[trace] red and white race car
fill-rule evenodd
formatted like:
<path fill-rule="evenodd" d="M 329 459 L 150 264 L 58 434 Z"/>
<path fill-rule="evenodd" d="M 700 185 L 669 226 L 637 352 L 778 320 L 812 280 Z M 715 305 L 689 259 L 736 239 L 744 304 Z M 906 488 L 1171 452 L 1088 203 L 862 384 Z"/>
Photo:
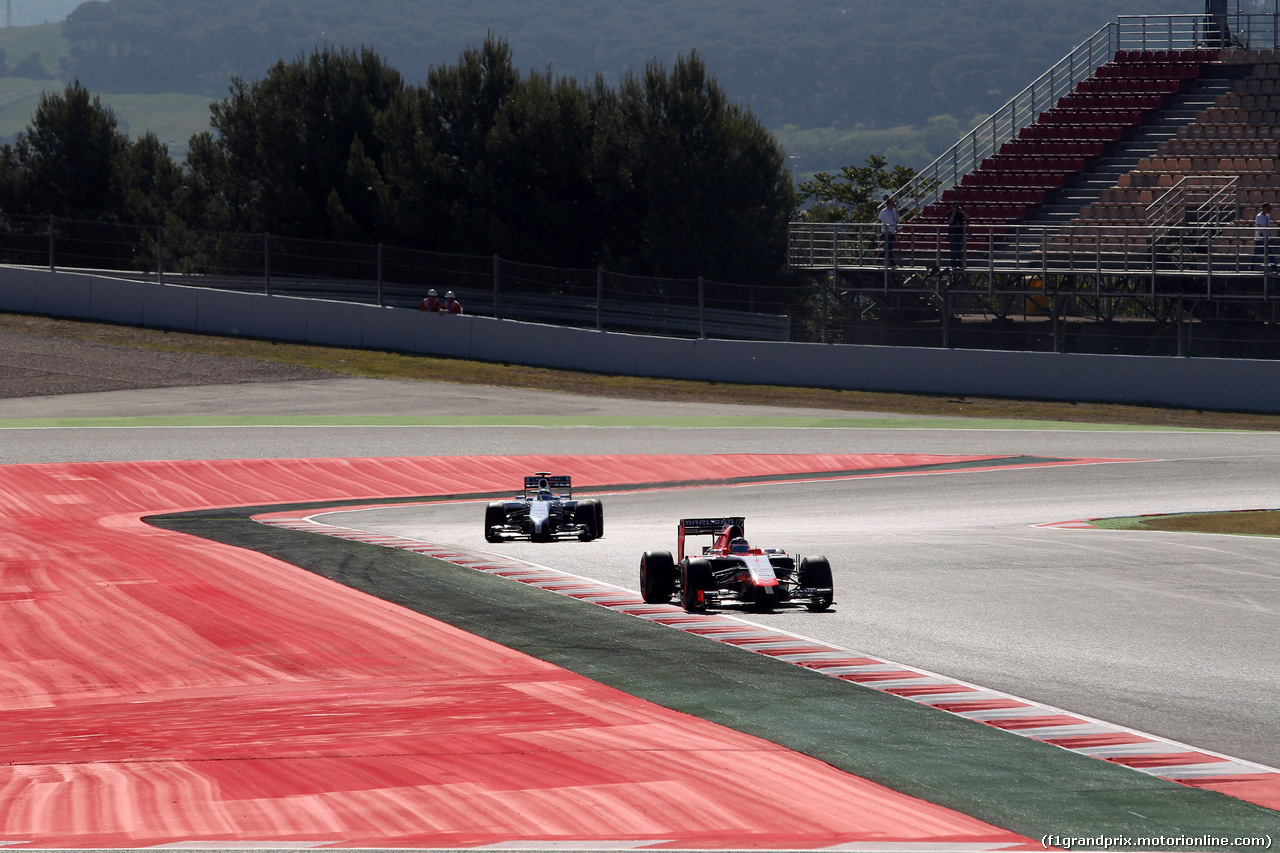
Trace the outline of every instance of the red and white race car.
<path fill-rule="evenodd" d="M 828 561 L 822 556 L 803 557 L 798 560 L 781 550 L 752 547 L 744 537 L 745 517 L 713 518 L 681 519 L 678 528 L 678 556 L 674 559 L 669 551 L 647 551 L 641 559 L 640 572 L 642 598 L 648 603 L 667 603 L 675 594 L 686 611 L 699 611 L 728 601 L 764 607 L 802 603 L 811 611 L 826 610 L 833 602 L 832 574 Z M 686 555 L 685 546 L 686 536 L 709 535 L 713 537 L 712 545 L 702 547 L 700 554 Z"/>

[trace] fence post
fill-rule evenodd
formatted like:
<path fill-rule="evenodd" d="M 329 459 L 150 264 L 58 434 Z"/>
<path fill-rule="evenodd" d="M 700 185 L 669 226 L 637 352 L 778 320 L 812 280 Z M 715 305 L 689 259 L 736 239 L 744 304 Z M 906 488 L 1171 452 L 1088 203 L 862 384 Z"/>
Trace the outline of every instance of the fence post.
<path fill-rule="evenodd" d="M 49 216 L 48 237 L 49 268 L 50 272 L 55 272 L 55 218 L 52 214 Z"/>
<path fill-rule="evenodd" d="M 1057 353 L 1062 352 L 1060 336 L 1059 315 L 1061 308 L 1059 301 L 1056 297 L 1045 297 L 1048 298 L 1051 323 L 1051 335 L 1053 352 Z"/>
<path fill-rule="evenodd" d="M 1158 251 L 1158 243 L 1155 234 L 1151 234 L 1151 295 L 1153 299 L 1156 298 L 1157 290 L 1157 273 Z"/>
<path fill-rule="evenodd" d="M 596 327 L 597 331 L 602 331 L 602 311 L 603 289 L 603 266 L 597 265 L 596 288 Z"/>
<path fill-rule="evenodd" d="M 698 308 L 699 310 L 699 339 L 706 339 L 705 310 L 705 297 L 704 280 L 702 276 L 698 276 L 697 281 Z"/>
<path fill-rule="evenodd" d="M 946 349 L 951 349 L 951 329 L 952 297 L 949 288 L 943 290 L 942 299 L 942 347 Z"/>
<path fill-rule="evenodd" d="M 267 296 L 271 295 L 271 267 L 270 262 L 271 244 L 269 232 L 264 232 L 264 291 Z"/>
<path fill-rule="evenodd" d="M 839 278 L 839 268 L 838 263 L 833 263 L 831 274 L 831 278 L 833 290 L 838 294 L 840 293 Z M 842 330 L 842 340 L 847 341 L 847 330 L 851 321 L 850 319 L 853 315 L 853 312 L 848 312 L 843 315 Z"/>
<path fill-rule="evenodd" d="M 494 315 L 495 319 L 501 319 L 501 315 L 499 298 L 500 296 L 500 260 L 498 255 L 494 254 L 492 259 L 493 265 L 493 289 Z"/>
<path fill-rule="evenodd" d="M 383 245 L 380 241 L 377 245 L 377 300 L 379 307 L 385 307 L 383 295 Z"/>
<path fill-rule="evenodd" d="M 156 238 L 157 276 L 156 280 L 158 284 L 163 284 L 164 255 L 163 254 L 163 227 L 158 225 L 156 228 Z"/>
<path fill-rule="evenodd" d="M 1042 273 L 1042 292 L 1047 296 L 1049 287 L 1048 280 L 1048 230 L 1044 229 L 1041 233 Z"/>
<path fill-rule="evenodd" d="M 1176 353 L 1178 357 L 1186 357 L 1186 351 L 1184 321 L 1184 310 L 1183 299 L 1180 295 L 1177 301 L 1176 324 Z"/>
<path fill-rule="evenodd" d="M 822 304 L 822 308 L 821 343 L 828 343 L 829 333 L 829 316 L 828 295 L 829 289 L 824 276 L 821 280 Z M 834 278 L 832 287 L 834 287 Z"/>
<path fill-rule="evenodd" d="M 995 261 L 994 226 L 988 226 L 987 241 L 988 293 L 994 295 L 994 274 Z M 1020 250 L 1021 240 L 1016 238 L 1015 243 L 1015 254 L 1017 255 Z"/>

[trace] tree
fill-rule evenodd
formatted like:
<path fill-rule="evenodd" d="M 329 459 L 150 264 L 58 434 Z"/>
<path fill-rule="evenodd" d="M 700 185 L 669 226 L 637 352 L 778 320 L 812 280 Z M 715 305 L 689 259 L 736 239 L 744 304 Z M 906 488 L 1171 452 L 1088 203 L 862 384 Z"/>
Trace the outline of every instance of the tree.
<path fill-rule="evenodd" d="M 119 131 L 114 113 L 86 90 L 77 79 L 61 93 L 43 93 L 29 126 L 12 145 L 6 145 L 0 153 L 0 196 L 7 211 L 82 219 L 118 219 L 122 208 L 121 187 L 115 179 L 116 161 L 128 143 Z"/>
<path fill-rule="evenodd" d="M 785 266 L 787 223 L 794 206 L 794 194 L 784 155 L 774 139 L 752 114 L 732 104 L 696 52 L 679 59 L 669 73 L 659 62 L 649 62 L 642 76 L 629 75 L 623 80 L 611 115 L 601 115 L 602 138 L 597 147 L 596 180 L 608 189 L 611 216 L 619 219 L 611 233 L 622 242 L 605 247 L 609 255 L 642 274 L 679 277 L 703 276 L 745 283 L 776 280 Z"/>
<path fill-rule="evenodd" d="M 38 50 L 31 50 L 24 58 L 18 61 L 10 72 L 11 76 L 34 79 L 44 79 L 50 76 L 46 70 Z"/>
<path fill-rule="evenodd" d="M 614 91 L 598 77 L 589 88 L 548 72 L 523 77 L 514 69 L 508 44 L 490 34 L 480 47 L 464 50 L 456 64 L 432 70 L 423 86 L 407 87 L 371 53 L 318 51 L 305 60 L 277 64 L 258 84 L 236 79 L 228 98 L 212 107 L 214 131 L 194 136 L 187 151 L 188 172 L 176 202 L 186 221 L 209 230 L 268 231 L 275 235 L 359 242 L 383 242 L 438 251 L 491 254 L 555 266 L 603 265 L 640 274 L 753 283 L 774 282 L 784 273 L 788 221 L 794 209 L 794 190 L 779 145 L 752 114 L 732 104 L 696 54 L 680 59 L 670 73 L 656 61 Z"/>
<path fill-rule="evenodd" d="M 479 49 L 469 48 L 463 52 L 456 65 L 432 69 L 426 84 L 426 96 L 432 106 L 421 129 L 429 138 L 435 155 L 436 177 L 443 179 L 443 197 L 436 200 L 447 205 L 448 240 L 457 250 L 487 253 L 497 251 L 494 236 L 499 227 L 494 202 L 493 162 L 489 154 L 490 135 L 499 120 L 500 113 L 519 85 L 519 75 L 513 67 L 509 44 L 489 33 Z"/>
<path fill-rule="evenodd" d="M 355 52 L 325 48 L 290 63 L 278 62 L 263 80 L 252 84 L 236 78 L 228 98 L 212 106 L 212 124 L 217 134 L 192 140 L 188 200 L 214 206 L 201 211 L 202 220 L 237 230 L 264 231 L 305 238 L 380 240 L 385 229 L 379 205 L 368 205 L 369 181 L 352 181 L 352 176 L 365 174 L 369 163 L 380 163 L 382 143 L 375 131 L 378 117 L 403 90 L 401 76 L 369 50 Z"/>
<path fill-rule="evenodd" d="M 179 189 L 183 180 L 182 170 L 171 158 L 166 147 L 153 132 L 148 132 L 137 140 L 125 143 L 119 148 L 114 169 L 114 179 L 121 202 L 119 218 L 125 222 L 139 224 L 167 224 Z"/>
<path fill-rule="evenodd" d="M 493 209 L 493 250 L 532 263 L 578 267 L 593 266 L 599 261 L 599 225 L 605 212 L 595 206 L 593 183 L 590 171 L 596 122 L 593 104 L 585 91 L 571 80 L 557 79 L 548 74 L 533 74 L 522 80 L 505 101 L 490 132 L 486 151 Z"/>
<path fill-rule="evenodd" d="M 819 173 L 799 186 L 800 200 L 816 202 L 803 214 L 806 221 L 833 222 L 874 222 L 884 194 L 894 192 L 909 183 L 915 175 L 915 170 L 899 165 L 886 169 L 887 159 L 873 154 L 863 167 L 845 166 L 838 177 L 825 173 Z"/>

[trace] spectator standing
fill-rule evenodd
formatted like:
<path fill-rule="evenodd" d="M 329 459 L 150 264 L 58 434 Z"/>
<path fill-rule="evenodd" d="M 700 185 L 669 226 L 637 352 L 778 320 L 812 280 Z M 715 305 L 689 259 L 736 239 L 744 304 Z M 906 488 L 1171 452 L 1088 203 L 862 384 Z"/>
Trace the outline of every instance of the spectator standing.
<path fill-rule="evenodd" d="M 947 226 L 950 251 L 950 264 L 952 269 L 964 270 L 965 264 L 965 237 L 968 218 L 959 203 L 954 203 L 948 215 Z"/>
<path fill-rule="evenodd" d="M 441 310 L 449 314 L 462 314 L 463 310 L 453 291 L 448 291 L 445 295 Z"/>
<path fill-rule="evenodd" d="M 893 247 L 898 227 L 899 217 L 895 201 L 887 192 L 883 198 L 884 204 L 878 216 L 880 234 L 884 242 L 884 259 L 887 267 L 894 267 L 895 263 Z"/>
<path fill-rule="evenodd" d="M 1255 225 L 1253 259 L 1258 268 L 1263 270 L 1274 267 L 1270 258 L 1269 241 L 1271 222 L 1271 204 L 1263 204 L 1255 219 Z"/>
<path fill-rule="evenodd" d="M 422 300 L 418 306 L 418 310 L 439 312 L 442 306 L 436 290 L 431 289 L 426 297 Z"/>

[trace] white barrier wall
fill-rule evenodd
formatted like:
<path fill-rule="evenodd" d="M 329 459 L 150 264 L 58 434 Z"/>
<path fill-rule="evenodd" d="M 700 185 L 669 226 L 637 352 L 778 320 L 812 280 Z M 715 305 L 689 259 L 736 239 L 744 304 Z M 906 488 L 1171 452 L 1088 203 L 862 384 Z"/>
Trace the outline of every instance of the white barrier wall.
<path fill-rule="evenodd" d="M 75 273 L 0 267 L 0 310 L 172 329 L 347 347 L 388 350 L 617 374 L 744 383 L 962 395 L 1149 404 L 1196 408 L 1280 412 L 1280 361 L 1174 358 L 681 339 L 618 334 L 475 317 L 429 314 L 412 310 L 165 285 Z"/>

